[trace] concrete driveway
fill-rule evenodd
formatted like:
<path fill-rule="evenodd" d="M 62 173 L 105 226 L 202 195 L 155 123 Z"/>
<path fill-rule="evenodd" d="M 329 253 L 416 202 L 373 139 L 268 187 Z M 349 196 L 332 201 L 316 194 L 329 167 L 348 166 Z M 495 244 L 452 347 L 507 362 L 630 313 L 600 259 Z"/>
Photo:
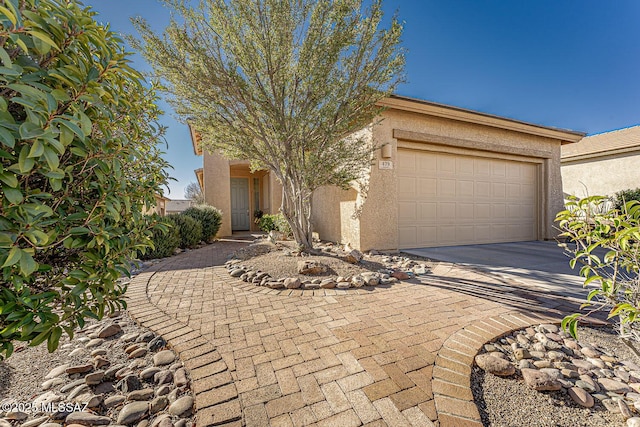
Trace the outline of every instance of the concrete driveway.
<path fill-rule="evenodd" d="M 559 247 L 555 241 L 533 241 L 529 242 L 504 243 L 428 248 L 405 249 L 403 252 L 435 260 L 459 264 L 483 270 L 518 281 L 527 287 L 581 299 L 586 297 L 587 291 L 582 288 L 583 280 L 579 275 L 579 265 L 573 271 L 569 265 L 570 258 L 564 254 L 563 249 Z"/>

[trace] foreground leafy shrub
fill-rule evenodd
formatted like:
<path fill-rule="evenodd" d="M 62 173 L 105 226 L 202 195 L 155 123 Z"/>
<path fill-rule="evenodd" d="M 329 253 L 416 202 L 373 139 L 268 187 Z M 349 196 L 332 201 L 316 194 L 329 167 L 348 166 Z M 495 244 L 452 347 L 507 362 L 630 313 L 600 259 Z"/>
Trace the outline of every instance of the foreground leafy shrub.
<path fill-rule="evenodd" d="M 156 219 L 157 223 L 153 230 L 151 241 L 154 247 L 148 249 L 140 255 L 140 258 L 146 260 L 167 257 L 173 255 L 176 249 L 178 248 L 181 241 L 179 231 L 173 219 L 169 217 L 159 218 L 161 217 L 153 217 Z"/>
<path fill-rule="evenodd" d="M 190 207 L 183 212 L 182 213 L 195 219 L 201 223 L 202 227 L 202 241 L 210 242 L 214 239 L 220 228 L 222 220 L 222 211 L 212 206 L 202 204 Z"/>
<path fill-rule="evenodd" d="M 620 191 L 616 193 L 614 202 L 615 206 L 618 210 L 622 210 L 624 206 L 627 202 L 635 200 L 640 202 L 640 187 L 635 189 L 629 189 Z"/>
<path fill-rule="evenodd" d="M 200 222 L 190 216 L 182 214 L 174 214 L 167 216 L 173 223 L 178 231 L 179 239 L 179 247 L 183 249 L 196 247 L 202 241 L 202 226 Z"/>
<path fill-rule="evenodd" d="M 259 226 L 262 231 L 268 232 L 273 231 L 277 231 L 281 232 L 286 236 L 291 236 L 292 232 L 290 227 L 287 221 L 282 213 L 276 214 L 264 214 L 259 220 Z"/>
<path fill-rule="evenodd" d="M 0 9 L 0 189 L 0 268 L 2 272 L 0 291 L 0 356 L 10 356 L 15 340 L 29 342 L 32 346 L 47 341 L 50 352 L 56 348 L 63 330 L 69 335 L 89 317 L 97 318 L 126 306 L 123 299 L 126 287 L 117 280 L 129 271 L 129 260 L 148 245 L 153 225 L 146 220 L 143 211 L 154 204 L 154 196 L 168 180 L 157 144 L 164 130 L 157 122 L 159 114 L 155 92 L 144 85 L 140 75 L 129 66 L 129 57 L 120 38 L 93 20 L 94 13 L 73 1 L 57 0 L 6 0 Z"/>
<path fill-rule="evenodd" d="M 620 332 L 622 339 L 632 338 L 635 342 L 640 342 L 640 270 L 640 202 L 634 200 L 626 203 L 621 210 L 611 207 L 603 209 L 608 199 L 599 195 L 580 199 L 572 197 L 566 205 L 568 209 L 557 214 L 556 220 L 562 233 L 560 236 L 566 238 L 568 243 L 562 244 L 571 258 L 570 265 L 581 264 L 580 274 L 585 278 L 584 286 L 598 285 L 588 293 L 586 306 L 597 305 L 596 310 L 605 308 L 609 310 L 609 317 L 618 317 Z M 565 317 L 562 323 L 563 328 L 568 329 L 575 338 L 580 313 Z"/>

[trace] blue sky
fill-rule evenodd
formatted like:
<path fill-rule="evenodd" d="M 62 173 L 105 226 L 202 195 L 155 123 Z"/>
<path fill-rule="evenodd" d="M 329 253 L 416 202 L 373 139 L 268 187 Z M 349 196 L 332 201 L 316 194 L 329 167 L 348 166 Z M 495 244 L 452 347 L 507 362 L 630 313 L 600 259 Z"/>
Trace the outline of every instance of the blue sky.
<path fill-rule="evenodd" d="M 636 0 L 603 1 L 599 0 L 563 1 L 551 0 L 523 1 L 501 0 L 385 0 L 385 9 L 390 15 L 397 10 L 405 25 L 403 45 L 407 50 L 406 83 L 399 88 L 398 94 L 489 113 L 538 124 L 587 132 L 591 134 L 640 124 L 640 2 Z M 97 21 L 111 24 L 112 30 L 125 34 L 136 34 L 128 18 L 141 15 L 159 32 L 167 26 L 170 12 L 157 0 L 84 0 L 84 4 L 97 10 Z M 183 199 L 185 185 L 196 180 L 193 170 L 202 166 L 202 160 L 193 154 L 187 127 L 175 121 L 169 105 L 161 104 L 167 115 L 161 120 L 168 128 L 166 158 L 174 167 L 171 173 L 177 180 L 171 183 L 168 198 Z M 148 66 L 138 54 L 133 65 L 140 70 L 149 70 Z"/>

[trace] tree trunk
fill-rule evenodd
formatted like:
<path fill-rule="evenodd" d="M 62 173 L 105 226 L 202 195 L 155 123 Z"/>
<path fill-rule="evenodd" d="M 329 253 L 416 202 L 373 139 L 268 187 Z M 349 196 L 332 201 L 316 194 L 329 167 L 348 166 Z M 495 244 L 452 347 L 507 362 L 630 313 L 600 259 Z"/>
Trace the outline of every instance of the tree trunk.
<path fill-rule="evenodd" d="M 313 250 L 312 241 L 311 208 L 312 196 L 312 192 L 291 181 L 283 186 L 283 197 L 281 210 L 291 228 L 295 240 L 301 250 L 309 251 Z"/>

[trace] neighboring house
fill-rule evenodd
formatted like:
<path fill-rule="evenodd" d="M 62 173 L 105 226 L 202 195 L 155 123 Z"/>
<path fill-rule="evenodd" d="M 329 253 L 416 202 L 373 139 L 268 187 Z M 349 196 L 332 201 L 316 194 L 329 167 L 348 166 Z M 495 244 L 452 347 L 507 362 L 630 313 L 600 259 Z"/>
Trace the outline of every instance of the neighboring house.
<path fill-rule="evenodd" d="M 359 194 L 355 187 L 349 190 L 326 186 L 316 191 L 313 204 L 314 227 L 321 239 L 346 243 L 361 250 L 390 249 L 552 239 L 556 234 L 553 225 L 554 215 L 564 206 L 560 171 L 560 145 L 578 142 L 584 133 L 546 127 L 430 102 L 393 95 L 380 103 L 386 108 L 379 123 L 364 130 L 380 149 L 376 150 L 366 194 Z M 247 213 L 258 207 L 267 212 L 275 212 L 280 205 L 281 187 L 268 171 L 250 175 L 247 162 L 226 160 L 218 154 L 204 153 L 204 167 L 200 172 L 207 202 L 223 209 L 223 228 L 220 234 L 227 235 L 236 230 L 247 229 Z M 191 133 L 196 152 L 201 153 L 196 133 Z"/>
<path fill-rule="evenodd" d="M 149 209 L 144 209 L 144 214 L 148 214 L 147 215 L 155 213 L 161 216 L 165 216 L 167 214 L 166 207 L 167 203 L 171 200 L 159 194 L 155 194 L 155 205 Z"/>
<path fill-rule="evenodd" d="M 578 143 L 562 147 L 561 167 L 563 183 L 564 194 L 582 197 L 594 195 L 610 196 L 621 190 L 640 188 L 640 125 L 612 131 L 588 136 Z"/>
<path fill-rule="evenodd" d="M 181 213 L 190 207 L 195 203 L 191 200 L 168 200 L 166 204 L 166 215 Z"/>

